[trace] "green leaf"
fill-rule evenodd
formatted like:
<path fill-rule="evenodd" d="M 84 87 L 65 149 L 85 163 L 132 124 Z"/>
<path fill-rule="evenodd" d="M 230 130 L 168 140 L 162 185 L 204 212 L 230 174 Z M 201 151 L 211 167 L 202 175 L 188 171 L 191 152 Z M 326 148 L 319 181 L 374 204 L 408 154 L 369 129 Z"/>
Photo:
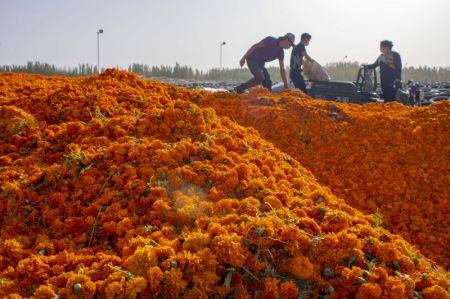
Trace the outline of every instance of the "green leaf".
<path fill-rule="evenodd" d="M 363 284 L 367 282 L 366 279 L 365 279 L 361 277 L 357 277 L 357 283 L 359 284 Z"/>
<path fill-rule="evenodd" d="M 368 270 L 371 271 L 372 271 L 372 270 L 376 264 L 377 260 L 376 262 L 376 259 L 371 260 L 368 264 Z"/>
<path fill-rule="evenodd" d="M 262 237 L 265 233 L 265 228 L 263 227 L 259 227 L 255 229 L 255 231 L 258 237 Z"/>
<path fill-rule="evenodd" d="M 233 271 L 229 271 L 226 276 L 224 281 L 224 285 L 227 287 L 230 287 L 232 277 L 233 273 Z"/>
<path fill-rule="evenodd" d="M 74 293 L 78 296 L 81 296 L 83 291 L 83 288 L 81 284 L 79 283 L 77 283 L 73 285 L 73 289 Z"/>
<path fill-rule="evenodd" d="M 375 227 L 381 227 L 383 224 L 383 219 L 381 214 L 377 212 L 372 215 L 375 221 Z"/>
<path fill-rule="evenodd" d="M 131 272 L 120 269 L 122 268 L 118 266 L 109 265 L 110 268 L 117 272 L 119 272 L 125 274 L 126 279 L 129 280 L 133 279 L 136 276 L 131 273 Z"/>

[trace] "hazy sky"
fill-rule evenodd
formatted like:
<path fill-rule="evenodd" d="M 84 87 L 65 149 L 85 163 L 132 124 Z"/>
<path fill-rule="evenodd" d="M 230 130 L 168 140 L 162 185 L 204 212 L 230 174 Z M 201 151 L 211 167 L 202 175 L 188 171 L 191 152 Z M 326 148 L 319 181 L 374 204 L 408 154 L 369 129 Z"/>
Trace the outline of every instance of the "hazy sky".
<path fill-rule="evenodd" d="M 124 66 L 136 62 L 152 65 L 173 65 L 177 62 L 202 69 L 218 67 L 220 43 L 226 41 L 223 51 L 223 67 L 238 67 L 240 58 L 251 45 L 268 35 L 279 36 L 292 31 L 298 39 L 302 32 L 309 32 L 313 37 L 308 48 L 309 54 L 320 63 L 340 61 L 346 56 L 348 61 L 373 62 L 379 54 L 379 40 L 388 39 L 394 41 L 394 49 L 402 55 L 404 64 L 413 65 L 450 66 L 450 0 L 311 0 L 307 1 L 295 0 L 127 0 L 0 0 L 0 64 L 21 64 L 35 60 L 63 66 L 76 66 L 79 62 L 97 64 L 97 30 L 101 28 L 105 30 L 100 40 L 101 67 L 120 65 Z M 285 64 L 289 62 L 290 50 L 285 52 Z"/>

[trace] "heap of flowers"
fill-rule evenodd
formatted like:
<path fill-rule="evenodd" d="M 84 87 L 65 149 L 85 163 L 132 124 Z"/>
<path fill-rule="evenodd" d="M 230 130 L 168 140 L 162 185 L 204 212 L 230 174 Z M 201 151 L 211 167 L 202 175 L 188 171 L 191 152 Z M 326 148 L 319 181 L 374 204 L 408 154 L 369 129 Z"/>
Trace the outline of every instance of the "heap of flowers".
<path fill-rule="evenodd" d="M 272 142 L 275 146 L 295 158 L 301 165 L 310 170 L 322 185 L 330 188 L 332 193 L 345 200 L 347 204 L 369 214 L 381 213 L 385 226 L 419 248 L 422 252 L 448 269 L 450 265 L 449 202 L 450 186 L 449 182 L 450 164 L 449 158 L 450 146 L 449 136 L 450 106 L 448 102 L 438 102 L 428 107 L 416 108 L 406 107 L 397 103 L 384 105 L 374 104 L 358 105 L 314 100 L 300 92 L 289 91 L 273 96 L 261 88 L 253 91 L 243 99 L 231 94 L 207 95 L 198 102 L 204 107 L 213 107 L 218 114 L 229 117 L 243 126 L 256 128 L 265 140 Z"/>
<path fill-rule="evenodd" d="M 153 81 L 145 81 L 130 73 L 110 69 L 100 76 L 74 79 L 17 74 L 0 74 L 0 298 L 223 298 L 229 296 L 240 298 L 448 298 L 449 278 L 447 273 L 403 238 L 382 227 L 384 213 L 364 214 L 333 194 L 329 188 L 319 184 L 311 172 L 302 166 L 297 159 L 260 137 L 261 131 L 237 124 L 233 117 L 224 117 L 217 107 L 208 107 L 201 102 L 222 96 L 224 105 L 233 101 L 226 96 L 185 90 Z M 243 99 L 241 103 L 252 101 L 261 104 L 261 100 Z M 262 107 L 284 110 L 275 105 Z"/>

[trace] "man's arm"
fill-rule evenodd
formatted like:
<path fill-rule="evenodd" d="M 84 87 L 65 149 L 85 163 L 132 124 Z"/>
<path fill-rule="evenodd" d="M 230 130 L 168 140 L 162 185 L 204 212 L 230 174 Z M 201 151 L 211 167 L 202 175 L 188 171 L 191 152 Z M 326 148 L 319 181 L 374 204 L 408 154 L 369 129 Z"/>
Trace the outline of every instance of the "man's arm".
<path fill-rule="evenodd" d="M 245 63 L 245 61 L 256 49 L 265 47 L 265 44 L 263 42 L 259 42 L 259 43 L 254 44 L 245 54 L 240 61 L 240 66 L 243 67 Z"/>
<path fill-rule="evenodd" d="M 374 69 L 378 67 L 379 65 L 379 59 L 381 58 L 377 58 L 377 59 L 373 64 L 365 65 L 365 68 L 370 69 Z"/>
<path fill-rule="evenodd" d="M 315 61 L 310 57 L 306 51 L 303 51 L 302 56 L 306 58 L 308 61 L 313 62 Z"/>
<path fill-rule="evenodd" d="M 279 59 L 279 65 L 280 71 L 280 75 L 284 84 L 284 88 L 287 89 L 288 87 L 287 79 L 286 77 L 286 73 L 284 65 L 284 60 Z"/>

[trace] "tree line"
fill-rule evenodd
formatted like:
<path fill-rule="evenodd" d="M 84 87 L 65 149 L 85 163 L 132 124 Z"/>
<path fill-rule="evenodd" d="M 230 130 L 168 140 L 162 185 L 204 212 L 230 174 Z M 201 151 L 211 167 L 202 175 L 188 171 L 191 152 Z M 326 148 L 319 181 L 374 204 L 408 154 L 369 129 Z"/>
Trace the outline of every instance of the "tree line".
<path fill-rule="evenodd" d="M 408 66 L 402 68 L 402 80 L 405 81 L 411 80 L 419 82 L 450 82 L 450 67 L 438 67 L 420 66 L 418 67 Z M 336 62 L 334 63 L 329 63 L 324 66 L 330 76 L 333 80 L 337 80 L 354 81 L 356 78 L 358 70 L 361 65 L 357 62 Z"/>
<path fill-rule="evenodd" d="M 118 69 L 127 70 L 135 73 L 145 78 L 166 78 L 181 79 L 195 81 L 214 81 L 241 82 L 249 79 L 251 75 L 247 68 L 226 68 L 222 69 L 216 68 L 204 71 L 176 63 L 175 66 L 150 66 L 146 64 L 138 63 L 134 63 L 125 68 L 117 66 Z M 97 74 L 98 70 L 96 65 L 86 64 L 80 64 L 75 67 L 58 67 L 52 64 L 37 62 L 28 62 L 24 65 L 4 65 L 0 66 L 0 72 L 10 72 L 39 74 L 51 76 L 67 76 L 71 77 L 82 76 L 91 76 Z M 423 82 L 445 82 L 450 81 L 450 67 L 432 67 L 426 66 L 414 67 L 411 66 L 403 68 L 403 81 L 411 80 Z M 359 62 L 336 62 L 323 65 L 333 80 L 354 81 L 360 66 Z M 278 67 L 270 66 L 268 70 L 273 82 L 277 82 L 281 81 Z"/>
<path fill-rule="evenodd" d="M 67 76 L 71 77 L 82 76 L 91 76 L 97 74 L 98 70 L 97 66 L 89 64 L 80 64 L 75 67 L 57 67 L 56 65 L 52 64 L 37 62 L 28 62 L 24 65 L 4 65 L 0 66 L 0 72 L 26 73 L 37 74 L 52 76 Z"/>

